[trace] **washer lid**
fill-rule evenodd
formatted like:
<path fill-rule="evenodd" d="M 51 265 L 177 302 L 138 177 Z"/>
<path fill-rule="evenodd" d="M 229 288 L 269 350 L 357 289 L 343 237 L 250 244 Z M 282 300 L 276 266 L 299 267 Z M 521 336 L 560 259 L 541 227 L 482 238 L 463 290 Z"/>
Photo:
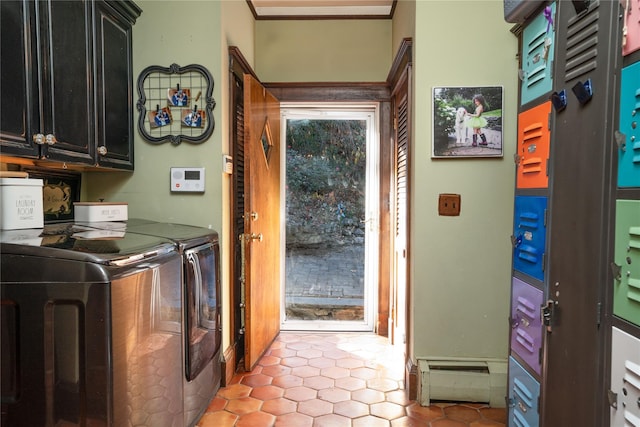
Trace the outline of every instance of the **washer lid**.
<path fill-rule="evenodd" d="M 5 253 L 84 261 L 103 264 L 126 265 L 134 263 L 173 251 L 177 251 L 176 244 L 167 239 L 154 236 L 137 234 L 119 230 L 104 230 L 94 229 L 71 223 L 48 224 L 42 229 L 12 230 L 0 230 L 0 252 Z"/>

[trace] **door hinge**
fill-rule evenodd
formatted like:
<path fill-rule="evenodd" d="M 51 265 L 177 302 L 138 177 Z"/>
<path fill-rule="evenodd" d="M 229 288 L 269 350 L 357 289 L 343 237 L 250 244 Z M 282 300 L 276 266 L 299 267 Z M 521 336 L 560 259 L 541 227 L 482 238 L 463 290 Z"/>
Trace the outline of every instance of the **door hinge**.
<path fill-rule="evenodd" d="M 617 393 L 613 392 L 612 390 L 608 390 L 607 393 L 607 395 L 609 406 L 615 409 L 617 409 L 618 405 L 617 404 Z"/>
<path fill-rule="evenodd" d="M 602 312 L 602 303 L 598 301 L 596 309 L 596 313 L 597 319 L 596 318 L 597 327 L 599 328 L 601 324 Z"/>

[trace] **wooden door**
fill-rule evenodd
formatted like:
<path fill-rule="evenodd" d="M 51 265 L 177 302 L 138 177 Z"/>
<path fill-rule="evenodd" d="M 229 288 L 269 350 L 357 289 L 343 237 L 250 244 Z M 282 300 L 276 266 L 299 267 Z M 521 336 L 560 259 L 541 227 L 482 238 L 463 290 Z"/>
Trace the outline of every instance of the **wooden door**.
<path fill-rule="evenodd" d="M 265 89 L 256 79 L 249 75 L 244 75 L 245 139 L 245 177 L 244 182 L 245 192 L 244 233 L 242 238 L 244 245 L 245 313 L 245 370 L 250 371 L 279 333 L 280 320 L 280 211 L 280 113 L 278 100 Z"/>
<path fill-rule="evenodd" d="M 393 93 L 394 127 L 395 128 L 394 139 L 395 160 L 394 164 L 395 174 L 394 191 L 395 195 L 394 206 L 394 232 L 393 236 L 394 256 L 394 271 L 392 287 L 392 312 L 391 343 L 396 344 L 405 344 L 407 356 L 409 352 L 409 345 L 407 313 L 408 307 L 408 259 L 409 241 L 408 237 L 409 213 L 409 170 L 410 158 L 409 154 L 410 138 L 410 99 L 409 95 L 410 67 L 407 67 Z"/>

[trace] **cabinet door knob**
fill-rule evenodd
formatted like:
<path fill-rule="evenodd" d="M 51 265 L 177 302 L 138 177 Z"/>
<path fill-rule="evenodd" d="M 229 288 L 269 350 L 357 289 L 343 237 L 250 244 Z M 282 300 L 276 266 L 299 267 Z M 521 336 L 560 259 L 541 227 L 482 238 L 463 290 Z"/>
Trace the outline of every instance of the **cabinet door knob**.
<path fill-rule="evenodd" d="M 45 136 L 45 140 L 46 144 L 50 145 L 54 145 L 57 141 L 56 137 L 52 134 L 48 134 Z"/>
<path fill-rule="evenodd" d="M 40 145 L 44 144 L 45 142 L 45 137 L 43 134 L 39 133 L 38 134 L 34 134 L 32 138 L 34 143 Z"/>
<path fill-rule="evenodd" d="M 107 154 L 107 150 L 106 146 L 100 146 L 97 148 L 98 154 L 99 154 L 103 156 Z"/>

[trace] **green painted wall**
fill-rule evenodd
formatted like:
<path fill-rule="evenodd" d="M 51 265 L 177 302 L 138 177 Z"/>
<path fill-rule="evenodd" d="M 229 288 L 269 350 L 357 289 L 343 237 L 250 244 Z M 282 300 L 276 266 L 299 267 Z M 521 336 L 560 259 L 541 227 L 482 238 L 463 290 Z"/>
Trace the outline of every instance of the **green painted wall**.
<path fill-rule="evenodd" d="M 414 37 L 414 114 L 413 121 L 411 289 L 413 305 L 421 310 L 411 309 L 413 359 L 431 356 L 506 357 L 507 351 L 512 217 L 517 96 L 517 41 L 502 18 L 502 3 L 494 0 L 426 1 L 400 0 L 394 21 L 254 21 L 244 1 L 138 1 L 144 11 L 134 28 L 134 76 L 151 63 L 159 65 L 200 63 L 210 69 L 216 82 L 214 90 L 216 129 L 212 138 L 201 145 L 150 145 L 135 134 L 135 173 L 88 173 L 84 176 L 83 200 L 128 201 L 131 216 L 209 226 L 220 231 L 223 244 L 223 281 L 224 325 L 228 325 L 228 274 L 226 270 L 229 255 L 228 206 L 229 178 L 221 172 L 221 155 L 229 152 L 228 110 L 227 45 L 237 45 L 263 81 L 385 81 L 395 53 L 403 37 Z M 504 85 L 504 155 L 503 159 L 431 160 L 431 95 L 433 86 Z M 207 192 L 202 195 L 176 195 L 169 193 L 169 168 L 173 166 L 205 166 Z M 458 217 L 437 216 L 438 193 L 458 193 L 462 195 L 462 214 Z M 189 25 L 173 25 L 175 16 L 184 16 Z M 224 332 L 224 346 L 229 345 L 229 330 Z"/>
<path fill-rule="evenodd" d="M 413 308 L 412 318 L 414 357 L 491 357 L 506 358 L 508 354 L 508 318 L 511 266 L 511 242 L 515 169 L 513 158 L 516 146 L 517 94 L 517 39 L 509 31 L 511 25 L 504 22 L 502 1 L 417 1 L 415 17 L 417 22 L 414 46 L 414 129 L 411 200 L 412 204 L 411 280 Z M 500 159 L 431 159 L 432 142 L 432 90 L 434 86 L 504 86 L 503 121 L 504 158 Z M 437 216 L 438 193 L 461 193 L 461 215 L 457 217 Z"/>
<path fill-rule="evenodd" d="M 391 20 L 314 20 L 296 21 L 289 20 L 275 21 L 260 20 L 256 22 L 256 73 L 263 82 L 317 82 L 340 81 L 385 81 L 391 65 Z"/>
<path fill-rule="evenodd" d="M 120 201 L 129 203 L 129 216 L 209 227 L 220 233 L 221 247 L 223 325 L 229 325 L 229 255 L 229 198 L 230 178 L 222 172 L 222 155 L 230 153 L 229 136 L 228 45 L 238 46 L 249 62 L 253 65 L 254 35 L 253 17 L 245 1 L 135 1 L 144 10 L 133 29 L 133 71 L 135 79 L 146 66 L 153 65 L 169 66 L 172 62 L 182 66 L 196 63 L 204 66 L 213 74 L 216 106 L 214 110 L 215 128 L 212 138 L 199 145 L 183 143 L 175 147 L 169 143 L 156 146 L 148 143 L 135 131 L 135 173 L 84 173 L 82 200 L 95 200 L 102 198 L 108 201 Z M 169 172 L 171 166 L 194 167 L 205 167 L 206 189 L 205 194 L 172 194 L 169 189 Z M 225 327 L 223 333 L 223 349 L 230 344 L 230 331 Z M 176 26 L 176 17 L 183 23 Z M 134 103 L 139 98 L 135 92 Z"/>

